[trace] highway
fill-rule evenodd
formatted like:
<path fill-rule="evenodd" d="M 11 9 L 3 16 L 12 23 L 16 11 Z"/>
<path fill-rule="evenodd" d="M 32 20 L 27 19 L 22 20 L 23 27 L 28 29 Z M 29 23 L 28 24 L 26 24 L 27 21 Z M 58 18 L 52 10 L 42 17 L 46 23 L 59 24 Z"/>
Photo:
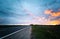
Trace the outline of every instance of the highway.
<path fill-rule="evenodd" d="M 31 27 L 32 26 L 0 26 L 0 39 L 22 39 L 20 38 L 25 39 L 30 39 L 31 29 L 30 31 Z"/>

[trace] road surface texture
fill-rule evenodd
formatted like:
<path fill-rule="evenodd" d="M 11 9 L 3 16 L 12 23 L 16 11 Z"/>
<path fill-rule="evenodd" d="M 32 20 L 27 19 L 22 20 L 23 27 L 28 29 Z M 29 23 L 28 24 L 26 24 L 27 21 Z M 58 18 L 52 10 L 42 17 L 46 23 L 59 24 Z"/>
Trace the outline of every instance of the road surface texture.
<path fill-rule="evenodd" d="M 31 30 L 31 26 L 0 26 L 0 39 L 30 39 Z"/>

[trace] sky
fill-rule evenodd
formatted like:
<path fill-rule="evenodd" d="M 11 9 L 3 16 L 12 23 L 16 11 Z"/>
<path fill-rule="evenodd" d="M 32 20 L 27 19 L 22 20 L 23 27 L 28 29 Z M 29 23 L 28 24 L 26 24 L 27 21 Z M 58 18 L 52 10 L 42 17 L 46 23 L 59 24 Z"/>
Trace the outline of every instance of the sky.
<path fill-rule="evenodd" d="M 60 22 L 60 0 L 0 0 L 0 24 L 33 24 L 46 25 L 55 25 L 60 24 L 59 20 Z"/>

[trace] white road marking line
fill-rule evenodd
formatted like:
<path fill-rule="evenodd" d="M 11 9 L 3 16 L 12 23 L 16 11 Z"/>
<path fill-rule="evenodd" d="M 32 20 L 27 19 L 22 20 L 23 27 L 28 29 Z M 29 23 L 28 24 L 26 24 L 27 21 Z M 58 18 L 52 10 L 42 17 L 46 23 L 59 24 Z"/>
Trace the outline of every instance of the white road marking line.
<path fill-rule="evenodd" d="M 26 28 L 22 28 L 24 29 L 19 30 L 7 35 L 0 38 L 1 39 L 2 39 L 9 36 L 14 34 L 25 29 L 30 28 L 28 27 Z"/>

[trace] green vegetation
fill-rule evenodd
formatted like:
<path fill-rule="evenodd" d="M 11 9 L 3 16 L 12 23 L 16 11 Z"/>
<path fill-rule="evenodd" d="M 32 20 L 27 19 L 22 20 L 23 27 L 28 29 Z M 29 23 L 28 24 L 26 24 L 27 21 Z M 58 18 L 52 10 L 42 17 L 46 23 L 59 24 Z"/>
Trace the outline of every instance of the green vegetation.
<path fill-rule="evenodd" d="M 60 26 L 43 26 L 39 25 L 41 26 L 37 25 L 33 25 L 32 28 L 32 39 L 59 39 L 60 37 Z"/>

